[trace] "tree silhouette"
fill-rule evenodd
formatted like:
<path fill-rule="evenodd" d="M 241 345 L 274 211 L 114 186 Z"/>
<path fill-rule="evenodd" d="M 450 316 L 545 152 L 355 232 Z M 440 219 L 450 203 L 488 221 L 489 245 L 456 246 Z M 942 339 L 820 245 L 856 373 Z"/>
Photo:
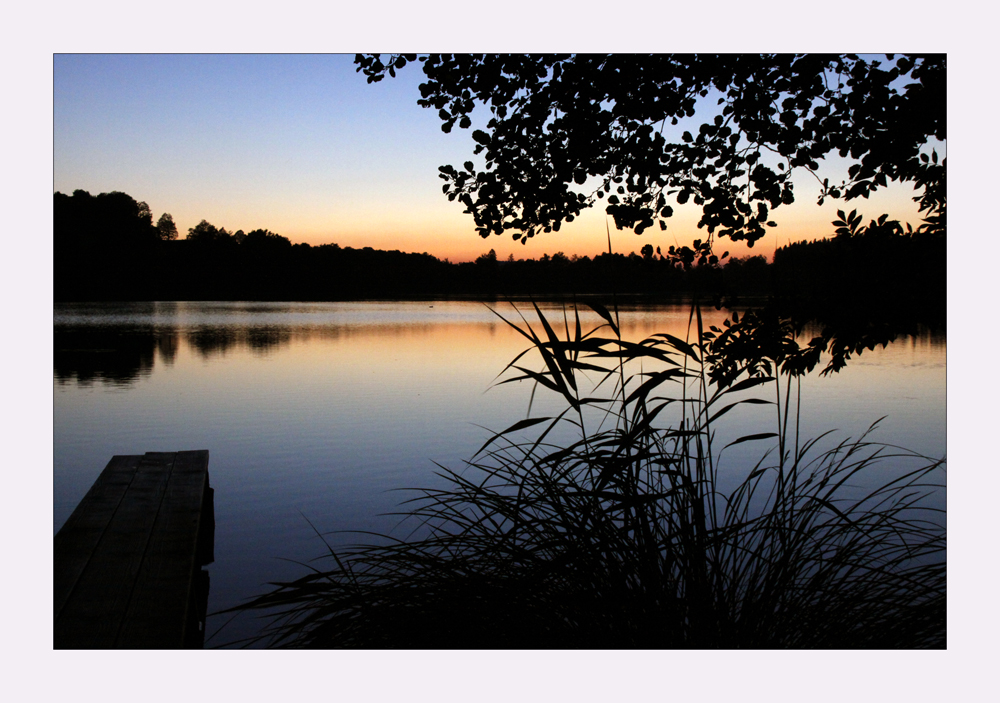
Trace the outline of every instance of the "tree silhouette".
<path fill-rule="evenodd" d="M 176 226 L 170 213 L 163 213 L 157 222 L 156 226 L 161 238 L 166 241 L 172 240 L 176 240 L 178 235 L 178 231 Z"/>
<path fill-rule="evenodd" d="M 143 201 L 136 202 L 137 208 L 137 216 L 145 225 L 152 225 L 152 213 L 147 203 Z"/>
<path fill-rule="evenodd" d="M 203 219 L 195 227 L 189 228 L 186 240 L 198 242 L 218 242 L 230 239 L 231 235 L 223 228 L 218 228 Z"/>
<path fill-rule="evenodd" d="M 292 246 L 290 240 L 283 236 L 266 229 L 255 229 L 246 234 L 241 241 L 242 246 L 249 249 L 263 251 L 271 251 L 287 249 Z"/>
<path fill-rule="evenodd" d="M 791 174 L 800 169 L 816 174 L 820 161 L 834 154 L 852 160 L 842 183 L 822 179 L 818 200 L 863 197 L 893 181 L 911 182 L 920 191 L 916 199 L 927 216 L 924 227 L 943 230 L 946 203 L 945 162 L 926 154 L 929 141 L 946 139 L 945 56 L 888 56 L 882 61 L 851 55 L 754 55 L 544 55 L 536 56 L 434 55 L 418 57 L 428 81 L 421 86 L 420 106 L 438 109 L 443 131 L 470 127 L 477 104 L 490 112 L 486 128 L 473 130 L 474 153 L 486 156 L 483 170 L 468 160 L 460 170 L 449 164 L 440 168 L 448 198 L 465 204 L 483 238 L 510 230 L 516 240 L 555 230 L 601 200 L 619 228 L 633 228 L 638 235 L 657 222 L 663 230 L 675 204 L 693 203 L 701 207 L 700 228 L 707 228 L 709 245 L 715 235 L 754 244 L 773 223 L 771 211 L 795 201 Z M 356 55 L 357 68 L 375 83 L 418 58 L 414 55 L 393 55 L 384 63 L 379 55 Z M 705 121 L 687 130 L 679 121 L 697 117 Z"/>
<path fill-rule="evenodd" d="M 478 257 L 475 262 L 477 265 L 495 267 L 497 263 L 497 256 L 494 249 L 490 249 L 489 252 Z"/>

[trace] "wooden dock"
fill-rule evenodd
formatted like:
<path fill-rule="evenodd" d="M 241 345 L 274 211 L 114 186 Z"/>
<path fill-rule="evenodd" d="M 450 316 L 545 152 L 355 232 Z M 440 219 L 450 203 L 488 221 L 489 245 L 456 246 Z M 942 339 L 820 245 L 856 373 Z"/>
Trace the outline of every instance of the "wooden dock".
<path fill-rule="evenodd" d="M 114 456 L 54 539 L 54 648 L 59 649 L 150 649 L 195 648 L 203 646 L 209 574 L 200 567 L 214 560 L 214 502 L 208 476 L 208 450 L 167 453 L 150 452 L 142 456 Z"/>

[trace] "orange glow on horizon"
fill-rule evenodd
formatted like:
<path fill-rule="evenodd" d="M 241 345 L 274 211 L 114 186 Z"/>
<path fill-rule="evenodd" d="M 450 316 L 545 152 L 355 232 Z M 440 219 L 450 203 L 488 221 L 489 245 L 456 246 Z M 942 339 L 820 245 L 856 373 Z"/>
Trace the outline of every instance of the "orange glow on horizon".
<path fill-rule="evenodd" d="M 390 210 L 373 211 L 363 206 L 309 199 L 291 203 L 270 202 L 245 208 L 229 207 L 212 208 L 205 219 L 230 231 L 267 228 L 289 238 L 293 243 L 307 243 L 313 246 L 336 243 L 340 246 L 427 254 L 456 263 L 472 261 L 493 249 L 499 259 L 536 259 L 561 252 L 567 256 L 594 257 L 608 251 L 608 229 L 613 251 L 624 254 L 637 253 L 648 243 L 666 252 L 670 246 L 690 246 L 694 240 L 707 238 L 707 230 L 696 227 L 701 210 L 692 204 L 676 208 L 665 232 L 656 225 L 639 236 L 628 230 L 618 230 L 599 206 L 584 211 L 573 223 L 564 224 L 558 232 L 541 233 L 524 243 L 514 241 L 511 232 L 482 239 L 477 233 L 471 216 L 463 213 L 463 207 L 439 195 L 429 201 L 406 200 Z M 894 184 L 873 194 L 869 200 L 840 201 L 828 200 L 818 207 L 814 192 L 801 187 L 795 204 L 780 207 L 771 216 L 778 224 L 753 246 L 715 236 L 715 252 L 720 256 L 728 250 L 730 257 L 764 256 L 771 261 L 777 247 L 804 240 L 810 241 L 832 236 L 837 210 L 857 210 L 864 218 L 864 224 L 884 213 L 915 227 L 922 221 L 910 187 Z M 202 217 L 174 213 L 182 237 Z"/>

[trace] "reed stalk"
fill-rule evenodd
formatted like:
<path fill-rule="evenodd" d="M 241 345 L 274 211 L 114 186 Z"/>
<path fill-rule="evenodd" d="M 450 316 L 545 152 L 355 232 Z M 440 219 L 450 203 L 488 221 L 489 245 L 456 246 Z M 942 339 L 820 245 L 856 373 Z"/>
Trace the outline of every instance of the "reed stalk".
<path fill-rule="evenodd" d="M 935 648 L 946 646 L 944 511 L 934 503 L 944 492 L 944 462 L 871 440 L 877 422 L 862 437 L 819 448 L 831 435 L 805 441 L 799 438 L 801 356 L 786 330 L 775 353 L 730 354 L 742 327 L 704 330 L 699 309 L 692 309 L 693 343 L 662 333 L 634 343 L 622 338 L 616 314 L 594 303 L 602 324 L 584 333 L 578 309 L 565 316 L 561 337 L 535 305 L 541 328 L 507 321 L 531 346 L 508 365 L 500 383 L 528 382 L 565 400 L 565 410 L 551 416 L 531 416 L 493 435 L 460 471 L 438 465 L 446 487 L 417 491 L 400 513 L 413 532 L 405 539 L 370 534 L 367 543 L 330 553 L 299 580 L 272 584 L 272 590 L 233 610 L 265 613 L 269 623 L 257 643 L 296 647 L 437 648 Z M 776 414 L 776 430 L 739 437 L 719 449 L 718 431 L 728 413 L 770 404 Z M 743 468 L 735 488 L 723 490 L 720 471 L 732 446 L 759 442 L 762 458 Z M 528 364 L 528 352 L 537 355 L 538 366 Z"/>

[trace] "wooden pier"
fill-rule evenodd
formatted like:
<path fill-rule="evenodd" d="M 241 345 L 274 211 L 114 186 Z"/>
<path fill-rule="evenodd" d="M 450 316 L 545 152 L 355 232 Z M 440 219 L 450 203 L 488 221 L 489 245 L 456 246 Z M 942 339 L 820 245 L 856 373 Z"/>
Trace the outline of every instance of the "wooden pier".
<path fill-rule="evenodd" d="M 197 648 L 203 646 L 209 575 L 200 567 L 214 560 L 214 502 L 208 476 L 208 450 L 167 453 L 150 452 L 142 456 L 114 456 L 54 539 L 54 648 L 59 649 L 152 649 Z"/>

